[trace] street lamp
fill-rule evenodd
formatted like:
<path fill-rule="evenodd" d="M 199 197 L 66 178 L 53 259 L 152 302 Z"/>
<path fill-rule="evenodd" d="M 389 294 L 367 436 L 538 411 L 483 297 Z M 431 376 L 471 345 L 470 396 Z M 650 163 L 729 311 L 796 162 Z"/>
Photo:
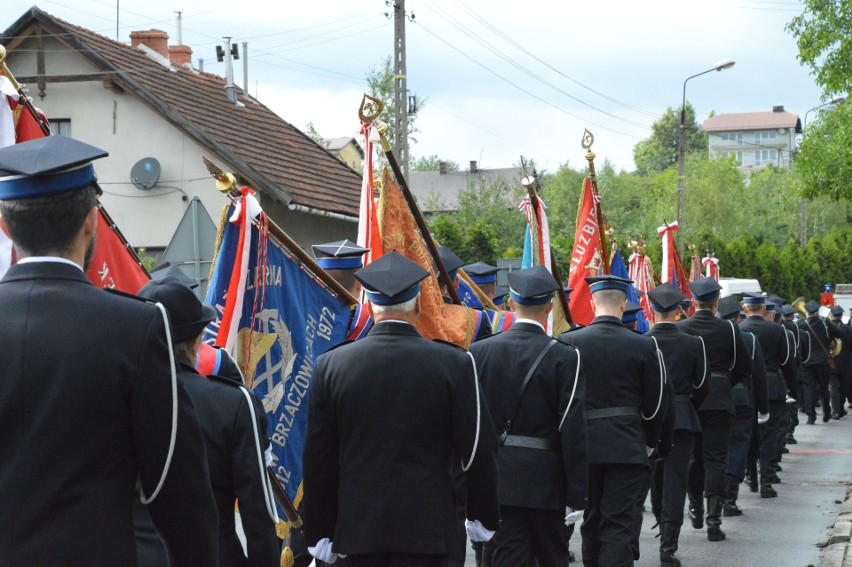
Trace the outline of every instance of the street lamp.
<path fill-rule="evenodd" d="M 800 227 L 800 245 L 804 247 L 807 241 L 807 199 L 803 198 L 801 202 L 800 212 L 801 216 Z M 805 114 L 802 129 L 803 133 L 807 124 L 808 114 L 813 111 L 818 110 L 830 105 L 837 106 L 845 103 L 846 99 L 840 96 L 836 96 L 827 102 L 809 109 Z"/>
<path fill-rule="evenodd" d="M 719 61 L 711 68 L 707 70 L 689 77 L 683 82 L 683 93 L 680 120 L 678 151 L 678 191 L 677 214 L 677 221 L 679 229 L 677 233 L 678 251 L 681 256 L 683 255 L 683 231 L 684 203 L 685 199 L 684 190 L 685 157 L 686 149 L 686 130 L 685 117 L 686 85 L 689 80 L 702 75 L 715 71 L 720 71 L 725 69 L 729 69 L 735 65 L 735 61 L 731 59 L 724 59 Z"/>

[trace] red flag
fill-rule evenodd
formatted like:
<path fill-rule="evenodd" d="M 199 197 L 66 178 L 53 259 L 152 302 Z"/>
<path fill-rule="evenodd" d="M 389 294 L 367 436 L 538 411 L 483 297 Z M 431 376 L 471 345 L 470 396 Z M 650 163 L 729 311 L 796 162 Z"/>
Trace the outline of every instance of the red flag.
<path fill-rule="evenodd" d="M 706 257 L 701 261 L 706 269 L 706 277 L 712 277 L 718 282 L 720 275 L 719 262 L 718 258 L 714 257 L 711 252 L 708 252 Z"/>
<path fill-rule="evenodd" d="M 373 163 L 374 152 L 373 125 L 369 122 L 362 122 L 361 132 L 365 137 L 365 156 L 359 212 L 359 217 L 357 245 L 369 249 L 364 258 L 364 266 L 370 263 L 383 255 L 383 248 L 379 225 L 378 212 L 379 200 L 376 196 Z"/>
<path fill-rule="evenodd" d="M 628 262 L 629 266 L 629 278 L 633 281 L 634 288 L 644 293 L 639 295 L 639 304 L 642 308 L 648 321 L 653 322 L 652 310 L 647 292 L 654 288 L 653 269 L 644 252 L 645 243 L 636 243 L 634 251 L 629 258 Z"/>
<path fill-rule="evenodd" d="M 148 275 L 136 261 L 131 253 L 105 217 L 103 211 L 99 209 L 99 216 L 97 234 L 97 241 L 91 262 L 86 274 L 92 283 L 98 287 L 115 289 L 125 292 L 135 294 L 149 279 Z"/>
<path fill-rule="evenodd" d="M 604 262 L 601 241 L 601 237 L 597 211 L 598 203 L 589 178 L 586 178 L 581 196 L 577 220 L 577 224 L 569 271 L 568 287 L 573 289 L 570 299 L 570 310 L 575 324 L 588 325 L 595 316 L 590 303 L 591 295 L 588 285 L 585 281 L 585 277 L 599 275 L 604 272 Z"/>

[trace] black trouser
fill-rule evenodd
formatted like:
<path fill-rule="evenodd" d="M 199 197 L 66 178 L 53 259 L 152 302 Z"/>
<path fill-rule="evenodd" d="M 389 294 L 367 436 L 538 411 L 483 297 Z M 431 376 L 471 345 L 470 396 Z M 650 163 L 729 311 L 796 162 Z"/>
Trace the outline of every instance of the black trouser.
<path fill-rule="evenodd" d="M 634 557 L 634 531 L 637 520 L 636 515 L 641 513 L 641 505 L 647 493 L 649 470 L 647 466 L 634 464 L 589 464 L 588 502 L 584 520 L 581 526 L 583 563 L 585 567 L 632 567 L 638 557 Z"/>
<path fill-rule="evenodd" d="M 749 453 L 750 444 L 753 434 L 753 425 L 756 421 L 755 410 L 748 406 L 736 406 L 736 415 L 731 424 L 727 457 L 726 474 L 737 478 L 741 483 L 744 478 L 746 469 L 746 463 Z"/>
<path fill-rule="evenodd" d="M 702 490 L 707 498 L 715 497 L 724 498 L 725 494 L 725 475 L 729 437 L 733 416 L 725 411 L 717 410 L 698 411 L 702 430 L 701 434 L 696 435 L 693 453 L 693 459 L 690 464 L 688 478 L 688 492 L 691 498 L 699 501 L 702 497 Z"/>
<path fill-rule="evenodd" d="M 381 553 L 375 554 L 360 554 L 348 556 L 351 567 L 447 567 L 448 563 L 447 555 L 425 554 Z"/>
<path fill-rule="evenodd" d="M 758 426 L 760 437 L 760 447 L 759 458 L 761 463 L 765 464 L 780 460 L 788 429 L 789 411 L 784 400 L 770 400 L 770 416 L 768 421 Z"/>
<path fill-rule="evenodd" d="M 828 389 L 829 375 L 829 368 L 827 364 L 821 364 L 810 366 L 803 366 L 804 388 L 804 409 L 810 420 L 816 420 L 816 400 L 818 395 L 820 397 L 823 414 L 830 416 L 831 412 L 830 405 L 830 398 Z"/>
<path fill-rule="evenodd" d="M 696 434 L 686 430 L 674 430 L 673 443 L 670 455 L 663 460 L 662 466 L 663 482 L 661 516 L 660 523 L 674 523 L 679 525 L 683 524 L 684 504 L 686 498 L 687 482 L 689 463 L 693 450 L 694 439 Z"/>
<path fill-rule="evenodd" d="M 839 369 L 835 368 L 830 370 L 829 381 L 829 391 L 831 402 L 831 411 L 832 415 L 843 415 L 845 411 L 844 404 L 846 396 L 846 392 L 848 377 L 844 371 L 846 369 Z"/>
<path fill-rule="evenodd" d="M 491 566 L 496 567 L 523 567 L 535 565 L 536 560 L 539 567 L 565 567 L 568 563 L 568 549 L 564 522 L 565 510 L 542 510 L 505 506 L 501 506 L 501 525 L 488 547 L 492 548 Z"/>

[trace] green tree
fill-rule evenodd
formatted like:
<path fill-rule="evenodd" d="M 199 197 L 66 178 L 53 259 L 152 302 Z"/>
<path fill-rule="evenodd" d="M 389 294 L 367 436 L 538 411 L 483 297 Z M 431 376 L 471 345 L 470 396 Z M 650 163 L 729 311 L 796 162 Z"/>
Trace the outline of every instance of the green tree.
<path fill-rule="evenodd" d="M 365 75 L 365 79 L 368 83 L 369 93 L 383 102 L 384 110 L 380 118 L 388 127 L 386 136 L 391 146 L 395 147 L 396 143 L 395 106 L 394 93 L 392 56 L 385 56 L 380 63 L 369 68 Z M 415 125 L 417 114 L 408 114 L 408 137 L 410 143 L 416 143 L 417 139 L 413 135 L 420 131 Z M 419 99 L 419 110 L 426 104 L 426 99 Z"/>
<path fill-rule="evenodd" d="M 427 157 L 412 158 L 410 169 L 413 171 L 439 171 L 441 162 L 446 164 L 447 171 L 459 171 L 459 164 L 451 160 L 443 159 L 436 154 L 433 154 Z"/>
<path fill-rule="evenodd" d="M 647 139 L 641 141 L 634 146 L 634 162 L 638 173 L 645 175 L 662 171 L 677 163 L 680 122 L 680 109 L 675 110 L 669 107 L 660 119 L 653 123 L 651 136 Z M 708 135 L 700 131 L 696 120 L 694 108 L 687 101 L 685 120 L 687 141 L 686 150 L 687 154 L 694 152 L 701 152 L 706 153 L 708 149 Z"/>
<path fill-rule="evenodd" d="M 442 245 L 457 253 L 461 250 L 464 244 L 464 235 L 458 223 L 448 214 L 440 214 L 432 218 L 430 224 L 430 230 L 434 238 Z"/>
<path fill-rule="evenodd" d="M 785 28 L 796 38 L 799 51 L 798 59 L 804 65 L 808 66 L 818 85 L 823 88 L 823 93 L 826 98 L 836 94 L 848 94 L 852 89 L 852 15 L 852 0 L 803 0 L 804 12 L 790 21 Z"/>
<path fill-rule="evenodd" d="M 308 122 L 304 130 L 304 134 L 305 134 L 319 145 L 322 147 L 328 149 L 329 143 L 317 130 L 312 122 Z"/>
<path fill-rule="evenodd" d="M 852 104 L 846 103 L 839 106 L 823 110 L 819 118 L 807 127 L 794 162 L 794 168 L 801 177 L 801 193 L 807 197 L 826 196 L 834 200 L 852 200 Z"/>

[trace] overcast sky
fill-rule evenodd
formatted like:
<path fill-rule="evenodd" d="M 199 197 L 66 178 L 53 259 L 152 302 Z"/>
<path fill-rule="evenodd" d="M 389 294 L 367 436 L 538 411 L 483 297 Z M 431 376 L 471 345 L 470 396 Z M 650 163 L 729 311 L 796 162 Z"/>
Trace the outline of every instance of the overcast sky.
<path fill-rule="evenodd" d="M 798 65 L 795 39 L 784 30 L 785 23 L 801 12 L 801 3 L 791 0 L 658 0 L 646 3 L 627 0 L 566 1 L 406 0 L 405 7 L 416 19 L 407 25 L 408 88 L 426 103 L 417 116 L 417 143 L 411 145 L 412 156 L 437 154 L 467 167 L 469 160 L 478 160 L 481 167 L 509 167 L 523 154 L 551 172 L 564 162 L 578 168 L 584 164 L 580 142 L 585 127 L 594 133 L 599 166 L 607 158 L 619 169 L 633 170 L 632 148 L 636 142 L 650 135 L 650 125 L 669 107 L 680 106 L 684 80 L 726 58 L 736 60 L 734 68 L 689 80 L 686 94 L 702 121 L 714 110 L 717 114 L 766 111 L 779 104 L 804 119 L 806 111 L 820 103 L 820 91 L 806 69 Z M 119 39 L 128 43 L 131 30 L 162 28 L 176 41 L 177 29 L 174 10 L 183 10 L 182 39 L 194 50 L 193 61 L 203 58 L 205 71 L 225 75 L 225 64 L 216 62 L 215 47 L 224 35 L 248 44 L 249 91 L 286 120 L 302 129 L 311 121 L 324 137 L 356 136 L 359 128 L 357 110 L 366 85 L 364 73 L 393 51 L 393 22 L 383 0 L 260 1 L 119 0 Z M 102 0 L 38 0 L 39 9 L 116 39 L 116 3 Z M 22 1 L 17 8 L 5 8 L 0 25 L 5 30 L 30 4 Z M 235 80 L 243 85 L 242 61 L 236 61 Z"/>

